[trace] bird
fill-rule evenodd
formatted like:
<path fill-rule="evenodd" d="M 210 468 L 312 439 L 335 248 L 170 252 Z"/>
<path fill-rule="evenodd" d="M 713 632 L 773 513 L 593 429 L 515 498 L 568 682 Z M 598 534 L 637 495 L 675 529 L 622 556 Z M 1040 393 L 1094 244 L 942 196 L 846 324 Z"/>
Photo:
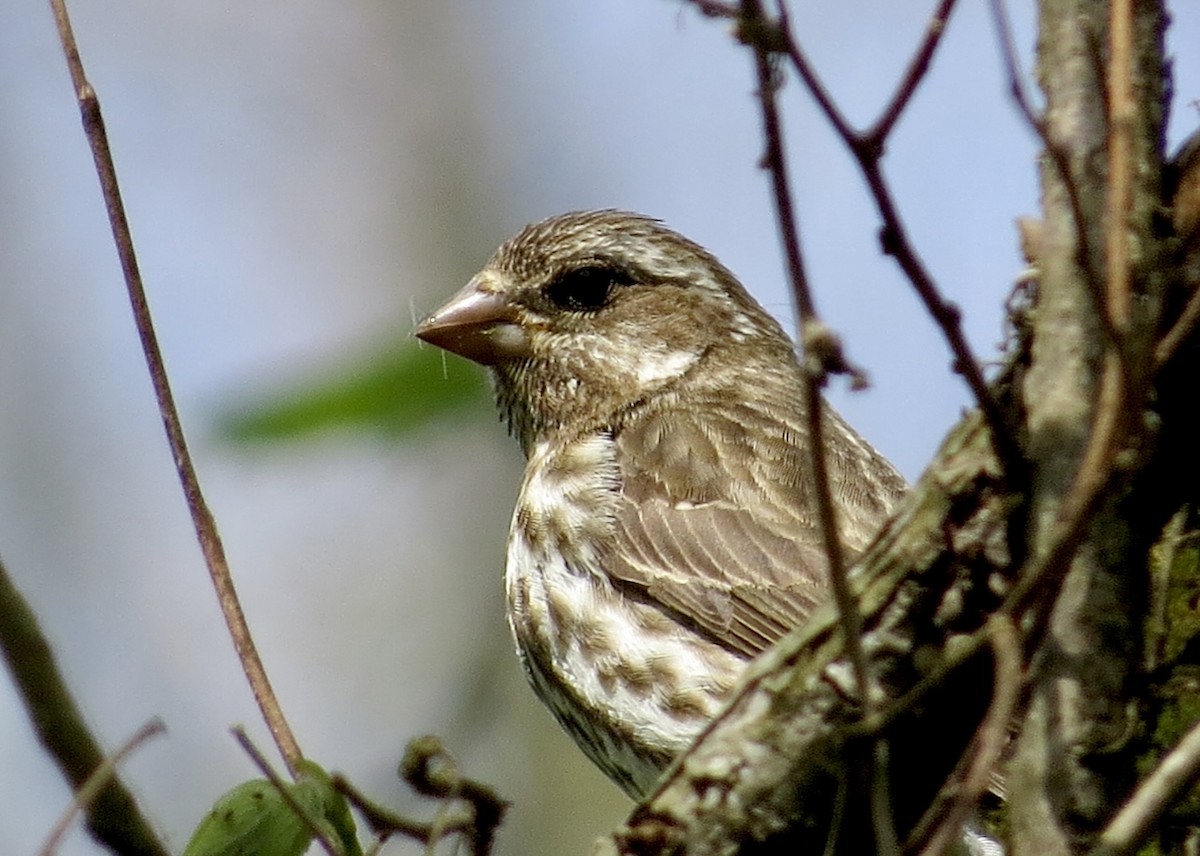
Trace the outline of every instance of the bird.
<path fill-rule="evenodd" d="M 748 662 L 805 620 L 827 596 L 830 580 L 809 461 L 802 367 L 784 330 L 714 255 L 651 217 L 616 209 L 569 212 L 530 224 L 504 243 L 466 286 L 417 326 L 416 337 L 489 368 L 499 411 L 527 461 L 507 540 L 504 582 L 507 617 L 520 661 L 536 694 L 590 759 L 632 798 L 640 800 L 728 700 Z M 822 409 L 825 452 L 842 549 L 852 557 L 868 544 L 907 487 L 898 471 L 829 406 Z"/>

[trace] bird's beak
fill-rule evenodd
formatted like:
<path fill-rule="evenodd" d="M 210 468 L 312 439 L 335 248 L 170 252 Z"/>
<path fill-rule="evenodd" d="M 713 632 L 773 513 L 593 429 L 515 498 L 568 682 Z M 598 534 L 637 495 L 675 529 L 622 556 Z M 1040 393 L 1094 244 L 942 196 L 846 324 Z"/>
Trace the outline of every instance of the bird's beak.
<path fill-rule="evenodd" d="M 513 307 L 503 292 L 495 287 L 491 279 L 483 273 L 474 278 L 445 304 L 417 326 L 414 334 L 424 341 L 486 366 L 491 366 L 504 361 L 526 357 L 530 354 L 528 336 L 519 324 Z"/>

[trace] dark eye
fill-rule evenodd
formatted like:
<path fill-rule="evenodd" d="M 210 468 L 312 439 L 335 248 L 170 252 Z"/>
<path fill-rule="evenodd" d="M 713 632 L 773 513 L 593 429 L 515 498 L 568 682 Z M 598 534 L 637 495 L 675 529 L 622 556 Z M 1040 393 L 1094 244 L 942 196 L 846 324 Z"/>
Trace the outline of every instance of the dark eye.
<path fill-rule="evenodd" d="M 599 310 L 609 302 L 616 287 L 629 282 L 629 278 L 621 272 L 598 266 L 589 266 L 567 271 L 544 287 L 543 294 L 558 308 L 570 311 L 583 312 Z"/>

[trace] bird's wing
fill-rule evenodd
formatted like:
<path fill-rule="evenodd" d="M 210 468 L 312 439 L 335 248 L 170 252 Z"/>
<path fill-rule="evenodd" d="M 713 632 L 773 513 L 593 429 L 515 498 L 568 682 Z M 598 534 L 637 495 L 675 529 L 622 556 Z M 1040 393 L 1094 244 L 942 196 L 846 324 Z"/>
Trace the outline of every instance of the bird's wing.
<path fill-rule="evenodd" d="M 725 401 L 702 409 L 673 410 L 640 417 L 615 435 L 622 478 L 621 496 L 616 513 L 616 544 L 604 563 L 613 580 L 656 602 L 729 649 L 752 658 L 802 622 L 827 592 L 827 561 L 816 518 L 803 444 L 804 427 L 798 422 L 784 425 L 763 404 Z"/>

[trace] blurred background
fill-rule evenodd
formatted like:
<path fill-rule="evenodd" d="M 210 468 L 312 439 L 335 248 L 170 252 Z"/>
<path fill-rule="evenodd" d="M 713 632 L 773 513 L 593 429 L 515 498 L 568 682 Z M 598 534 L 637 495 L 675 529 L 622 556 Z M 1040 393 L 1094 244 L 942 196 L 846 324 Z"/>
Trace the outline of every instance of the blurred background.
<path fill-rule="evenodd" d="M 467 0 L 264 0 L 251 4 L 187 0 L 76 0 L 71 7 L 85 64 L 100 94 L 154 315 L 203 486 L 221 527 L 253 632 L 305 752 L 405 812 L 429 814 L 395 779 L 395 766 L 409 737 L 439 732 L 466 772 L 491 783 L 515 803 L 499 838 L 499 853 L 580 853 L 624 816 L 629 803 L 581 757 L 525 688 L 502 617 L 501 582 L 505 533 L 523 462 L 489 407 L 480 370 L 416 349 L 410 329 L 479 268 L 499 242 L 529 221 L 570 209 L 617 206 L 654 215 L 713 250 L 790 329 L 791 317 L 765 173 L 750 57 L 719 23 L 670 0 L 471 2 Z M 167 452 L 50 13 L 45 3 L 19 2 L 0 10 L 0 556 L 38 613 L 91 725 L 111 748 L 156 714 L 170 731 L 138 751 L 123 772 L 176 852 L 219 793 L 256 773 L 227 731 L 242 722 L 265 748 L 269 743 L 221 622 Z M 994 360 L 1002 333 L 1002 303 L 1022 265 L 1012 218 L 1036 211 L 1035 142 L 1011 109 L 985 4 L 963 3 L 884 163 L 916 244 L 948 297 L 962 306 L 976 353 Z M 819 308 L 875 382 L 865 394 L 833 386 L 829 397 L 911 480 L 968 403 L 943 342 L 876 241 L 877 220 L 852 163 L 791 79 L 782 97 L 802 235 Z M 926 3 L 795 3 L 794 29 L 852 121 L 867 124 L 891 91 L 924 25 Z M 7 853 L 34 853 L 71 796 L 39 747 L 7 679 L 0 679 L 0 837 Z M 1178 2 L 1169 44 L 1178 48 L 1172 146 L 1195 127 L 1200 86 L 1200 7 Z M 1033 47 L 1032 3 L 1010 4 L 1027 68 Z M 98 852 L 77 829 L 62 853 Z M 420 852 L 398 842 L 385 852 Z"/>

